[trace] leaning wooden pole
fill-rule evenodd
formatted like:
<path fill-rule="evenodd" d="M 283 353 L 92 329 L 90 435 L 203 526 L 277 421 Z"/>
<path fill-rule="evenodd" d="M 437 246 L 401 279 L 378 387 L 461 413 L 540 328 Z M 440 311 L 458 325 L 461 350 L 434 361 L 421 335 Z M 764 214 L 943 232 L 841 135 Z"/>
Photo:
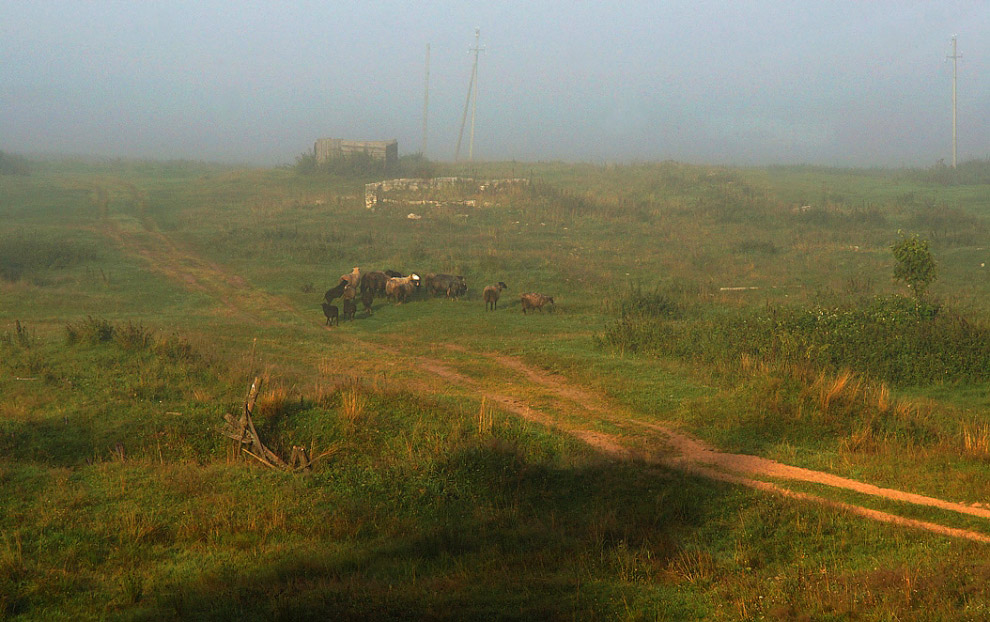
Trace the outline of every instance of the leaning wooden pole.
<path fill-rule="evenodd" d="M 235 420 L 234 416 L 227 414 L 225 418 L 228 424 L 227 428 L 223 433 L 227 436 L 237 441 L 242 451 L 273 468 L 287 468 L 286 463 L 276 454 L 263 444 L 253 422 L 253 413 L 260 391 L 263 380 L 260 376 L 255 378 L 248 392 L 240 417 Z"/>
<path fill-rule="evenodd" d="M 339 451 L 339 446 L 333 444 L 327 451 L 315 456 L 312 446 L 308 451 L 304 447 L 294 446 L 291 458 L 288 464 L 279 456 L 264 445 L 253 423 L 253 412 L 260 392 L 263 379 L 256 376 L 249 390 L 239 417 L 229 413 L 225 415 L 226 426 L 220 433 L 237 442 L 239 450 L 271 468 L 291 471 L 310 470 L 315 462 L 334 455 Z"/>

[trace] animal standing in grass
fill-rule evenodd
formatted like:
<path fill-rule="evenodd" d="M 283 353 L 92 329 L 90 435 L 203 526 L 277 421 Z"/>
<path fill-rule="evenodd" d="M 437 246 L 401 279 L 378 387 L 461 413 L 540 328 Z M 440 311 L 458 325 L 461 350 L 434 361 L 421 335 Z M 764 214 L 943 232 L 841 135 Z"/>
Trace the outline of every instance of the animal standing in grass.
<path fill-rule="evenodd" d="M 374 271 L 363 274 L 361 281 L 361 293 L 370 292 L 374 295 L 381 296 L 385 294 L 385 287 L 387 282 L 390 277 L 385 272 L 379 271 Z"/>
<path fill-rule="evenodd" d="M 339 283 L 334 287 L 326 291 L 325 296 L 325 301 L 329 304 L 336 298 L 342 296 L 345 290 L 348 285 L 348 281 L 345 279 L 341 279 Z"/>
<path fill-rule="evenodd" d="M 372 290 L 368 289 L 364 289 L 361 294 L 361 300 L 364 310 L 369 317 L 372 313 L 372 306 L 374 298 L 374 294 Z M 367 274 L 364 278 L 367 279 Z"/>
<path fill-rule="evenodd" d="M 362 276 L 359 267 L 355 266 L 350 273 L 341 276 L 341 280 L 346 280 L 349 284 L 355 288 L 359 287 L 361 282 Z"/>
<path fill-rule="evenodd" d="M 323 302 L 322 305 L 323 311 L 326 317 L 326 325 L 328 326 L 339 325 L 339 312 L 338 307 L 327 302 Z"/>
<path fill-rule="evenodd" d="M 349 320 L 353 320 L 357 309 L 357 305 L 353 298 L 345 298 L 343 301 L 343 315 L 345 319 Z"/>
<path fill-rule="evenodd" d="M 499 299 L 501 291 L 507 289 L 505 282 L 498 282 L 498 284 L 486 286 L 483 291 L 483 298 L 486 304 L 486 310 L 494 311 L 497 307 L 497 303 Z"/>
<path fill-rule="evenodd" d="M 467 290 L 467 284 L 464 276 L 458 276 L 447 274 L 437 274 L 429 273 L 423 279 L 423 284 L 430 295 L 437 296 L 444 295 L 449 298 L 455 298 L 464 294 Z"/>
<path fill-rule="evenodd" d="M 522 310 L 524 314 L 529 310 L 536 309 L 542 313 L 542 307 L 548 304 L 552 310 L 555 306 L 553 298 L 539 293 L 524 293 L 521 297 Z"/>
<path fill-rule="evenodd" d="M 396 277 L 390 278 L 386 285 L 386 293 L 389 298 L 395 302 L 402 303 L 409 299 L 419 285 L 420 277 L 414 273 L 406 277 Z"/>
<path fill-rule="evenodd" d="M 356 297 L 357 293 L 357 288 L 349 284 L 343 290 L 342 298 L 345 302 L 349 300 L 353 302 Z"/>

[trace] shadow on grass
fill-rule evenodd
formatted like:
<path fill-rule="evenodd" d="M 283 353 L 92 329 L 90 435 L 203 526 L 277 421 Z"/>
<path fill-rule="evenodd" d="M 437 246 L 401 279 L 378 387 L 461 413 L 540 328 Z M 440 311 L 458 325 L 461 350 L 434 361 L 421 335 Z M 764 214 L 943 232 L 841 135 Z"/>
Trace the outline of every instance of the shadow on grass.
<path fill-rule="evenodd" d="M 522 461 L 517 453 L 496 447 L 474 447 L 454 453 L 435 467 L 445 485 L 419 502 L 395 504 L 367 496 L 357 509 L 330 511 L 331 516 L 312 516 L 313 521 L 374 524 L 360 536 L 323 535 L 287 553 L 272 550 L 248 557 L 250 565 L 235 567 L 215 565 L 201 574 L 167 584 L 129 614 L 135 619 L 397 619 L 510 619 L 611 618 L 633 609 L 649 616 L 703 617 L 703 594 L 687 594 L 671 589 L 683 539 L 708 521 L 723 488 L 644 464 L 601 461 L 578 468 L 548 467 Z"/>

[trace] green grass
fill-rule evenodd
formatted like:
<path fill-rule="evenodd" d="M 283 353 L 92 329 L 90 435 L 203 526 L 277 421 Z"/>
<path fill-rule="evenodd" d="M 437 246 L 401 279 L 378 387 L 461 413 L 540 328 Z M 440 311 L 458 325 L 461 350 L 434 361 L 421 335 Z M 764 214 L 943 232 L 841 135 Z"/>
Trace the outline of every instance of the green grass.
<path fill-rule="evenodd" d="M 990 599 L 985 546 L 898 528 L 637 462 L 617 462 L 562 433 L 512 417 L 468 390 L 425 376 L 410 363 L 420 356 L 438 359 L 479 386 L 498 387 L 574 424 L 587 421 L 550 392 L 517 385 L 522 376 L 474 353 L 504 353 L 612 400 L 615 421 L 589 421 L 589 428 L 644 443 L 620 418 L 672 422 L 718 446 L 951 500 L 987 503 L 990 477 L 984 329 L 988 316 L 986 186 L 912 172 L 785 168 L 742 170 L 663 163 L 620 167 L 506 163 L 435 166 L 440 174 L 533 178 L 532 186 L 466 196 L 482 206 L 363 208 L 363 178 L 300 175 L 291 170 L 243 170 L 191 162 L 32 162 L 30 176 L 5 176 L 0 191 L 0 560 L 0 617 L 19 619 L 281 619 L 338 618 L 687 619 L 983 619 Z M 324 330 L 321 294 L 353 267 L 465 274 L 471 290 L 460 301 L 418 297 L 404 306 L 376 301 L 373 315 Z M 279 474 L 238 456 L 218 431 L 225 414 L 239 411 L 250 379 L 266 377 L 255 423 L 267 444 L 284 456 L 296 445 L 337 451 L 310 474 Z M 940 276 L 931 287 L 940 311 L 929 325 L 899 315 L 890 249 L 901 229 L 931 240 Z M 941 351 L 970 362 L 955 371 L 938 358 L 921 373 L 891 372 L 890 337 L 870 309 L 897 315 L 900 353 L 926 361 Z M 522 315 L 518 295 L 531 290 L 555 296 L 557 312 Z M 825 340 L 806 318 L 825 309 L 848 340 Z M 498 280 L 509 284 L 496 312 L 485 312 L 480 289 Z M 940 515 L 877 502 L 876 507 L 928 519 Z M 813 490 L 832 499 L 860 502 L 842 492 Z M 624 320 L 640 331 L 611 338 Z"/>

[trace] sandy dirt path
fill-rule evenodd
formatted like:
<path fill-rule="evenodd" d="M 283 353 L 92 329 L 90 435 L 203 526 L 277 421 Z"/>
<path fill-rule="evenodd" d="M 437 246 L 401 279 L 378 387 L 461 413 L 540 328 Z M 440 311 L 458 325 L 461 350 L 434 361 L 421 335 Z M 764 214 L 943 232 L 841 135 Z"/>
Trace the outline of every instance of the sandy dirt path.
<path fill-rule="evenodd" d="M 990 510 L 866 483 L 823 472 L 787 465 L 756 456 L 721 452 L 666 424 L 638 420 L 635 414 L 616 407 L 602 395 L 579 386 L 558 375 L 534 368 L 515 356 L 475 352 L 450 344 L 436 347 L 438 352 L 449 351 L 489 360 L 502 375 L 511 375 L 512 393 L 492 383 L 476 380 L 457 370 L 454 361 L 442 356 L 410 356 L 410 362 L 429 379 L 413 383 L 413 389 L 437 391 L 436 379 L 442 380 L 447 390 L 482 397 L 507 412 L 577 438 L 614 460 L 638 459 L 685 472 L 847 512 L 876 521 L 925 530 L 951 537 L 990 543 L 990 534 L 907 518 L 786 488 L 783 484 L 762 479 L 799 481 L 967 515 L 990 520 Z M 250 286 L 247 281 L 215 263 L 207 261 L 155 229 L 128 231 L 110 224 L 102 231 L 126 253 L 146 259 L 149 269 L 165 276 L 191 291 L 201 292 L 213 298 L 233 316 L 261 324 L 271 312 L 299 313 L 288 301 Z M 603 421 L 621 428 L 636 427 L 650 432 L 646 447 L 625 437 L 597 429 Z M 535 407 L 526 396 L 536 393 L 550 396 L 557 402 L 553 413 Z M 338 333 L 344 340 L 372 351 L 385 349 L 351 334 L 345 337 Z M 313 326 L 316 331 L 321 320 L 314 314 Z"/>

